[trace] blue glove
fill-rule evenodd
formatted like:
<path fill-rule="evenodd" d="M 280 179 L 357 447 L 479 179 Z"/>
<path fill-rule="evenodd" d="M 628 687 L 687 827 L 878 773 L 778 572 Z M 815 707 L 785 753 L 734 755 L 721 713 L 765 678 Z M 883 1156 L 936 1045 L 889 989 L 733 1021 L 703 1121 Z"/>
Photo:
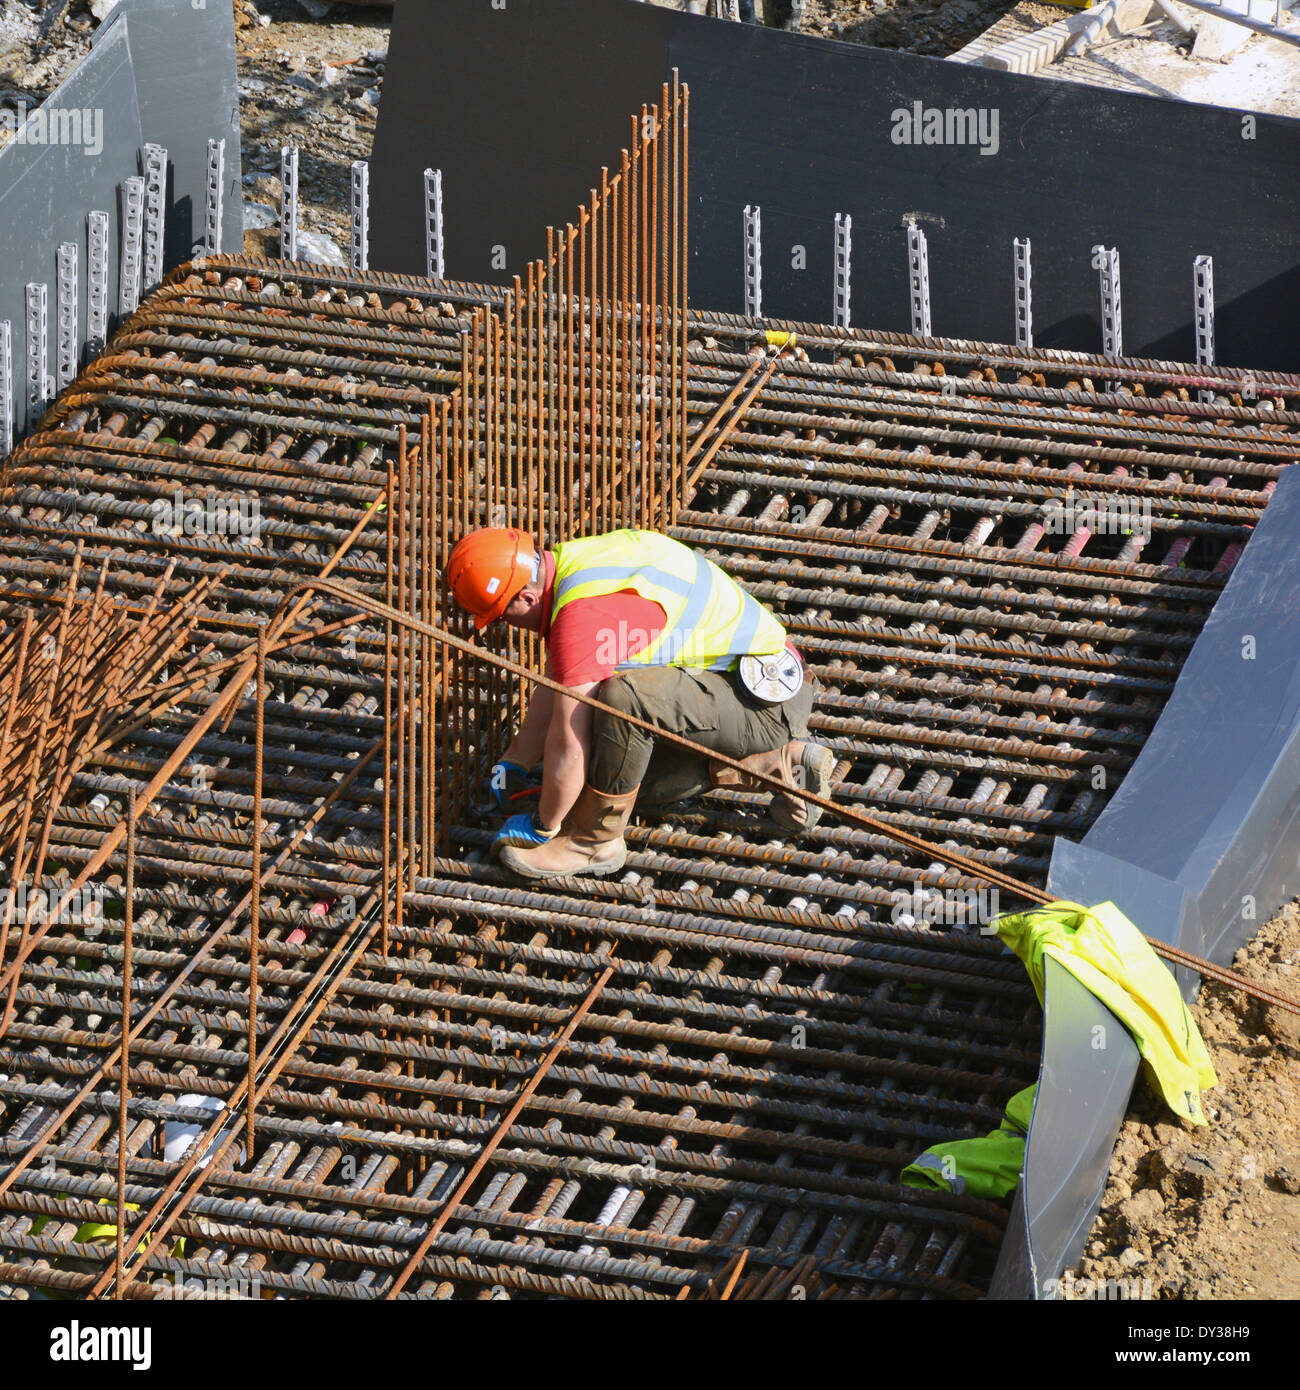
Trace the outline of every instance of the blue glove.
<path fill-rule="evenodd" d="M 548 831 L 539 827 L 534 816 L 527 813 L 520 813 L 512 816 L 504 823 L 494 839 L 493 848 L 498 849 L 504 846 L 523 848 L 539 846 L 548 842 L 558 834 L 558 829 Z"/>
<path fill-rule="evenodd" d="M 511 761 L 503 760 L 493 765 L 488 782 L 487 790 L 499 810 L 507 812 L 513 809 L 511 798 L 518 793 L 528 788 L 530 781 L 529 770 Z"/>

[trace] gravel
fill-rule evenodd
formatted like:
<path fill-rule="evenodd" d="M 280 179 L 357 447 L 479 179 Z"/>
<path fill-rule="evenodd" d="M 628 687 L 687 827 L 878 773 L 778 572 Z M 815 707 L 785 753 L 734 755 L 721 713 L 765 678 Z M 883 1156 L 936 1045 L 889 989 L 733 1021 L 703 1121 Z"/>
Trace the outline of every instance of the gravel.
<path fill-rule="evenodd" d="M 348 208 L 350 163 L 370 157 L 387 55 L 391 13 L 381 9 L 348 8 L 326 22 L 314 22 L 294 0 L 241 0 L 247 20 L 237 33 L 245 199 L 273 211 L 270 223 L 257 214 L 246 223 L 245 250 L 278 255 L 279 162 L 281 146 L 294 143 L 299 149 L 299 252 L 329 264 L 343 264 L 350 234 Z"/>

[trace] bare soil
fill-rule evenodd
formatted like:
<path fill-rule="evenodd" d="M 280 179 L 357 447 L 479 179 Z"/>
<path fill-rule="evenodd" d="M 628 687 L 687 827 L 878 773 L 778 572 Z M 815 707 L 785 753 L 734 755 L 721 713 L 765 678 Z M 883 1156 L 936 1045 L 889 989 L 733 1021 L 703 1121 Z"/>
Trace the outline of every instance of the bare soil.
<path fill-rule="evenodd" d="M 806 0 L 802 13 L 791 26 L 795 31 L 837 40 L 905 51 L 925 56 L 944 57 L 958 51 L 1015 7 L 1015 0 Z M 1051 19 L 1059 18 L 1067 12 L 1057 9 Z"/>
<path fill-rule="evenodd" d="M 1300 1299 L 1300 1017 L 1268 1008 L 1237 991 L 1209 983 L 1192 1009 L 1209 1050 L 1220 1084 L 1203 1096 L 1209 1127 L 1195 1129 L 1174 1118 L 1144 1081 L 1140 1082 L 1118 1140 L 1103 1205 L 1081 1261 L 1069 1275 L 1074 1281 L 1140 1280 L 1142 1296 L 1158 1299 Z M 1235 958 L 1234 969 L 1294 997 L 1300 994 L 1300 900 L 1285 906 Z"/>
<path fill-rule="evenodd" d="M 247 18 L 237 35 L 245 200 L 278 214 L 280 195 L 280 149 L 287 144 L 299 147 L 299 226 L 307 232 L 329 237 L 342 254 L 347 252 L 350 163 L 371 155 L 391 23 L 390 10 L 335 6 L 328 21 L 313 20 L 295 0 L 238 0 L 236 13 Z M 273 226 L 246 230 L 245 250 L 278 255 L 278 230 Z"/>
<path fill-rule="evenodd" d="M 29 109 L 42 103 L 64 79 L 81 56 L 89 50 L 91 35 L 96 22 L 81 2 L 59 15 L 57 2 L 44 10 L 24 0 L 0 0 L 0 107 L 13 112 L 21 105 Z M 13 122 L 0 121 L 0 148 L 12 139 Z"/>

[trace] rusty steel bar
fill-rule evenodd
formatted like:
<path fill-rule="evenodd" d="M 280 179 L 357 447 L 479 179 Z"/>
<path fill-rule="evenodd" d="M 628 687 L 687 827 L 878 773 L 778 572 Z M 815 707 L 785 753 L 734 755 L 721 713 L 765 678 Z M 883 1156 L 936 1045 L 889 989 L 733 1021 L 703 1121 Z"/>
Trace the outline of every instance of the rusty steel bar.
<path fill-rule="evenodd" d="M 748 410 L 776 369 L 779 358 L 772 357 L 760 377 L 750 386 L 725 423 L 717 427 L 716 432 L 700 460 L 685 479 L 683 500 L 689 501 L 700 478 L 707 469 L 719 450 L 737 428 Z M 748 371 L 738 382 L 733 395 L 748 381 L 750 375 Z"/>
<path fill-rule="evenodd" d="M 291 1013 L 282 1020 L 268 1044 L 267 1055 L 271 1056 L 278 1045 L 286 1043 L 285 1049 L 270 1066 L 260 1086 L 254 1091 L 252 1075 L 239 1084 L 230 1098 L 231 1106 L 242 1101 L 252 1106 L 259 1100 L 294 1053 L 305 1031 L 346 978 L 353 958 L 370 943 L 379 931 L 380 922 L 377 914 L 370 926 L 350 948 L 348 955 L 337 961 L 328 957 L 313 977 L 310 987 L 323 986 L 320 998 L 306 1011 L 303 1022 L 297 1022 Z M 220 1142 L 209 1156 L 205 1151 L 209 1143 L 216 1138 L 223 1119 L 219 1116 L 191 1145 L 190 1155 L 137 1225 L 132 1238 L 148 1233 L 159 1244 L 236 1139 L 234 1129 Z M 91 1298 L 99 1297 L 112 1281 L 118 1295 L 133 1281 L 150 1257 L 146 1251 L 126 1269 L 120 1284 L 114 1279 L 111 1267 L 103 1273 L 87 1295 Z M 189 1186 L 164 1216 L 162 1209 L 188 1178 Z"/>
<path fill-rule="evenodd" d="M 679 71 L 674 67 L 672 75 L 672 118 L 670 126 L 672 151 L 670 236 L 665 239 L 671 262 L 671 316 L 665 330 L 670 336 L 669 387 L 669 465 L 666 494 L 665 520 L 671 523 L 676 513 L 682 481 L 680 450 L 685 447 L 678 434 L 683 417 L 681 407 L 684 364 L 682 355 L 681 326 L 684 321 L 680 302 L 682 265 L 679 253 L 682 218 L 681 195 L 681 94 Z"/>
<path fill-rule="evenodd" d="M 671 383 L 684 368 L 686 320 L 678 299 L 684 268 L 679 234 L 682 90 L 677 86 L 671 104 L 655 110 L 654 129 L 639 132 L 637 164 L 664 145 L 654 176 L 662 182 L 663 219 L 651 228 L 632 229 L 632 153 L 624 152 L 613 179 L 607 167 L 562 239 L 549 229 L 546 259 L 529 263 L 506 294 L 500 312 L 487 305 L 472 316 L 462 355 L 461 430 L 445 441 L 422 432 L 419 470 L 432 478 L 440 495 L 455 499 L 447 514 L 454 539 L 479 526 L 515 523 L 532 536 L 562 536 L 656 523 L 668 507 L 668 493 L 685 475 L 672 450 L 684 446 L 685 394 Z M 500 754 L 502 718 L 515 704 L 495 668 L 472 675 L 451 653 L 443 654 L 454 677 L 445 683 L 446 747 L 464 750 L 445 777 L 442 798 L 448 824 L 463 817 L 476 783 L 470 768 L 485 768 Z M 646 304 L 637 305 L 642 345 L 649 344 L 661 378 L 649 393 L 657 460 L 649 473 L 644 445 L 638 467 L 654 485 L 635 487 L 631 456 L 632 400 L 645 378 L 644 349 L 635 362 L 631 353 L 634 269 L 639 248 L 648 248 L 659 270 L 660 299 L 652 314 Z M 419 782 L 409 756 L 398 800 L 407 807 L 406 836 L 433 819 L 427 805 L 418 814 L 404 784 Z M 530 666 L 540 658 L 536 640 L 528 633 L 521 646 Z M 552 315 L 549 304 L 563 287 L 563 314 Z M 427 625 L 433 610 L 427 602 L 414 611 Z M 396 607 L 411 612 L 399 589 Z M 559 344 L 549 341 L 552 325 L 560 334 Z"/>
<path fill-rule="evenodd" d="M 118 1135 L 115 1250 L 115 1274 L 120 1277 L 124 1264 L 126 1213 L 128 1110 L 130 1095 L 130 1037 L 132 1013 L 132 954 L 135 902 L 135 858 L 137 821 L 134 788 L 129 794 L 126 848 L 126 870 L 122 980 L 122 1021 L 120 1037 Z"/>
<path fill-rule="evenodd" d="M 744 767 L 739 761 L 582 694 L 494 654 L 475 650 L 472 645 L 440 629 L 428 634 L 443 644 L 454 646 L 480 660 L 493 662 L 513 674 L 544 686 L 696 754 L 741 771 L 772 789 L 874 830 L 903 845 L 1030 902 L 1045 905 L 1053 901 L 1051 893 L 940 845 L 929 843 L 899 827 L 844 806 L 801 787 L 789 787 L 779 779 Z M 1262 986 L 1154 938 L 1146 938 L 1155 951 L 1181 964 L 1192 965 L 1208 978 L 1214 978 L 1254 997 L 1264 998 L 1286 1011 L 1300 1014 L 1300 1001 Z M 322 580 L 302 587 L 331 593 L 367 607 L 374 607 L 336 581 Z"/>
<path fill-rule="evenodd" d="M 139 795 L 136 810 L 147 808 L 204 735 L 245 688 L 256 667 L 256 652 L 244 659 L 239 668 L 184 735 Z M 66 888 L 61 889 L 55 906 L 45 924 L 33 936 L 27 948 L 28 954 L 45 937 L 74 892 L 81 888 L 111 857 L 124 840 L 127 828 L 125 816 L 120 816 L 111 830 Z M 53 1126 L 47 1128 L 38 1144 L 19 1159 L 0 1182 L 0 1195 L 10 1187 L 50 1136 L 73 1111 L 75 1100 L 56 1119 Z M 321 576 L 329 576 L 370 519 L 374 508 L 373 502 L 321 571 Z M 311 609 L 312 600 L 304 600 L 280 609 L 284 627 L 290 626 Z M 15 990 L 25 956 L 21 951 L 8 969 L 0 973 L 0 988 L 9 985 Z M 358 763 L 327 799 L 321 814 L 364 767 L 364 761 Z M 316 817 L 312 817 L 291 843 L 307 833 Z M 142 1028 L 154 1012 L 152 1008 L 138 1026 Z M 192 969 L 202 955 L 202 950 L 186 969 Z M 73 572 L 81 556 L 78 549 Z M 104 1065 L 111 1065 L 114 1055 Z"/>
<path fill-rule="evenodd" d="M 400 625 L 397 630 L 396 710 L 396 790 L 395 795 L 397 888 L 395 913 L 398 926 L 402 923 L 403 894 L 408 883 L 407 856 L 408 832 L 406 810 L 407 788 L 407 659 L 411 637 Z M 398 432 L 398 457 L 396 511 L 396 610 L 402 612 L 407 611 L 408 549 L 407 532 L 408 460 L 406 427 L 401 425 Z"/>
<path fill-rule="evenodd" d="M 606 966 L 553 1043 L 534 1074 L 526 1084 L 459 1185 L 447 1200 L 446 1205 L 385 1295 L 386 1299 L 394 1299 L 402 1289 L 498 1147 L 592 1006 L 614 972 L 612 966 Z"/>
<path fill-rule="evenodd" d="M 257 1068 L 258 1008 L 258 982 L 262 886 L 263 792 L 265 737 L 266 678 L 266 630 L 265 626 L 258 629 L 256 678 L 253 786 L 253 814 L 251 832 L 252 851 L 249 958 L 249 1002 L 247 1032 L 247 1068 L 249 1101 L 247 1107 L 247 1151 L 250 1156 L 255 1152 L 255 1106 L 252 1099 L 252 1087 Z"/>
<path fill-rule="evenodd" d="M 418 713 L 421 704 L 423 675 L 418 634 L 414 628 L 409 628 L 406 635 L 408 648 L 407 663 L 408 689 L 403 715 L 406 721 L 405 739 L 406 760 L 404 789 L 407 811 L 405 832 L 408 846 L 409 864 L 408 886 L 413 888 L 419 869 L 420 828 L 418 818 L 418 771 L 420 763 Z M 413 465 L 407 472 L 407 492 L 403 500 L 407 523 L 407 571 L 405 577 L 406 613 L 417 616 L 419 611 L 420 553 L 422 540 L 419 505 L 419 491 L 422 468 L 417 446 Z"/>
<path fill-rule="evenodd" d="M 680 508 L 685 505 L 687 489 L 685 482 L 686 464 L 688 400 L 690 385 L 689 332 L 688 326 L 689 312 L 689 116 L 690 94 L 689 85 L 683 84 L 680 90 L 680 138 L 682 147 L 681 170 L 681 211 L 678 224 L 681 248 L 680 310 L 680 362 L 678 445 L 679 468 L 678 483 L 672 492 L 669 520 L 675 524 Z"/>
<path fill-rule="evenodd" d="M 393 646 L 394 624 L 386 620 L 383 637 L 383 714 L 381 872 L 382 949 L 386 957 L 390 947 L 393 901 L 393 681 L 394 675 Z M 394 513 L 396 502 L 396 478 L 393 462 L 390 456 L 386 461 L 387 483 L 385 495 L 385 603 L 390 608 L 394 607 L 394 590 L 393 581 L 395 552 Z M 445 740 L 443 746 L 443 766 L 448 763 Z"/>
<path fill-rule="evenodd" d="M 432 642 L 425 637 L 421 649 L 422 695 L 420 715 L 422 755 L 420 773 L 421 865 L 426 867 L 433 862 L 433 843 L 432 788 L 435 760 L 434 737 L 434 663 Z M 433 419 L 431 402 L 429 410 L 421 421 L 420 449 L 421 507 L 421 594 L 420 615 L 430 625 L 434 620 L 433 587 L 435 578 L 433 548 L 433 475 L 426 462 L 431 454 Z"/>

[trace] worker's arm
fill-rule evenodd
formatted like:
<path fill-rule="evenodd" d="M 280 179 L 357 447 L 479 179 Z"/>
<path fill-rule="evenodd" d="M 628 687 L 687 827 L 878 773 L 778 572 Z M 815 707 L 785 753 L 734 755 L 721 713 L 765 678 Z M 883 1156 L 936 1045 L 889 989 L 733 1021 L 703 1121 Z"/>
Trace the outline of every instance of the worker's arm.
<path fill-rule="evenodd" d="M 534 767 L 543 756 L 554 704 L 555 693 L 548 687 L 536 687 L 528 703 L 524 717 L 514 738 L 502 756 L 501 761 L 511 763 L 526 770 Z"/>
<path fill-rule="evenodd" d="M 543 785 L 537 816 L 542 827 L 553 830 L 558 828 L 581 793 L 585 782 L 592 717 L 591 707 L 565 695 L 555 694 L 545 742 Z M 588 682 L 571 687 L 579 695 L 593 695 L 600 682 Z"/>

